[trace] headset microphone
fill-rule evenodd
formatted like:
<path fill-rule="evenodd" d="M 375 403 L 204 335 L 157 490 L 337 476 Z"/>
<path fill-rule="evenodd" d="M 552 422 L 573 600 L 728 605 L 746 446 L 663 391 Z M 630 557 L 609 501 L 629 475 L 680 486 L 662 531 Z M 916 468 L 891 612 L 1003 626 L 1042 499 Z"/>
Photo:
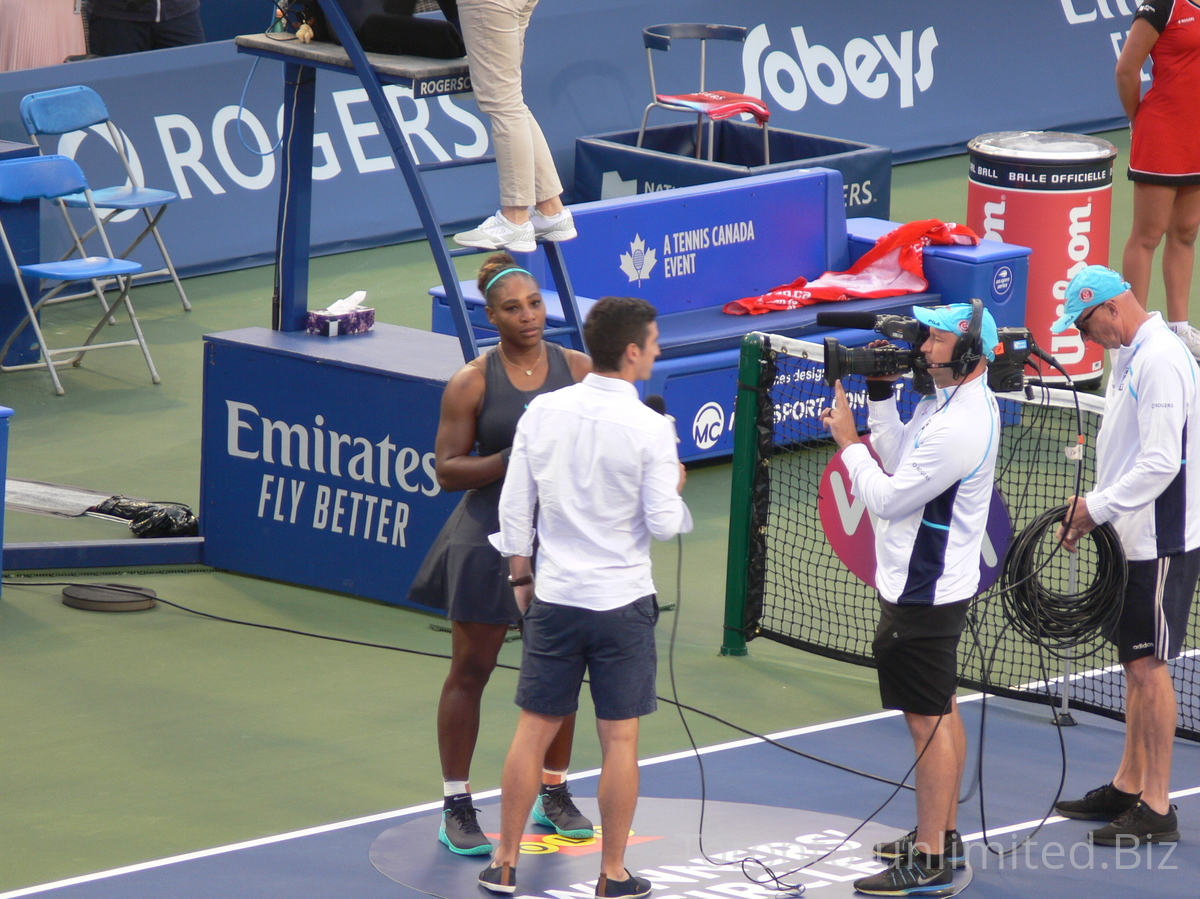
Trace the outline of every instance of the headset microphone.
<path fill-rule="evenodd" d="M 956 380 L 961 380 L 970 375 L 983 356 L 982 332 L 983 304 L 980 299 L 974 298 L 970 301 L 972 309 L 967 330 L 958 337 L 949 363 L 929 363 L 926 368 L 951 368 Z"/>

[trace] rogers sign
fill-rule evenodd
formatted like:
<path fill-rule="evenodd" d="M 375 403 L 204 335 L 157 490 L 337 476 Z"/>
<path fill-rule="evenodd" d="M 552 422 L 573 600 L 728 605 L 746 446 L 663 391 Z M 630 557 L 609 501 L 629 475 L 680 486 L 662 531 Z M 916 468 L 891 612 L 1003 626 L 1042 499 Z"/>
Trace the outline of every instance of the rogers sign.
<path fill-rule="evenodd" d="M 781 41 L 777 50 L 765 24 L 759 24 L 746 36 L 742 57 L 745 93 L 765 99 L 767 95 L 781 108 L 792 112 L 803 109 L 811 96 L 829 105 L 840 105 L 852 88 L 867 99 L 880 100 L 894 92 L 901 108 L 913 107 L 915 92 L 927 91 L 934 81 L 933 51 L 939 45 L 934 26 L 926 27 L 917 38 L 913 30 L 902 31 L 895 39 L 881 33 L 868 38 L 854 37 L 841 48 L 834 48 L 812 41 L 802 25 L 790 29 L 791 42 Z"/>

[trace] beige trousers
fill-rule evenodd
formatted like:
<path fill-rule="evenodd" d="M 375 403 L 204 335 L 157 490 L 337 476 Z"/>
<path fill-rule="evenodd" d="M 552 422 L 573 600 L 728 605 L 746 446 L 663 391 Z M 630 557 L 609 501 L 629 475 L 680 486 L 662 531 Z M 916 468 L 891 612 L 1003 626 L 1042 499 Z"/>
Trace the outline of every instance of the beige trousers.
<path fill-rule="evenodd" d="M 563 191 L 549 148 L 538 124 L 523 100 L 522 67 L 525 31 L 538 0 L 458 0 L 458 13 L 477 105 L 490 119 L 500 187 L 501 206 L 528 206 L 558 196 Z"/>

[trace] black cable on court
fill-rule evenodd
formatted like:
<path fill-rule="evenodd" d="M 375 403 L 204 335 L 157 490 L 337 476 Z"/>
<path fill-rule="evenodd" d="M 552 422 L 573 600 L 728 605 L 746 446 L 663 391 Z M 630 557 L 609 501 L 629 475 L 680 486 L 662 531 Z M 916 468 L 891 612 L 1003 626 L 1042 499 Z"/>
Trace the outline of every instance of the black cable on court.
<path fill-rule="evenodd" d="M 292 628 L 237 619 L 197 610 L 163 598 L 144 588 L 119 584 L 85 584 L 66 581 L 36 581 L 31 579 L 6 577 L 2 582 L 5 586 L 59 586 L 69 588 L 105 587 L 114 593 L 140 597 L 153 597 L 155 601 L 190 614 L 216 621 L 358 646 L 398 652 L 412 655 L 450 660 L 449 654 L 414 649 L 386 644 L 316 633 Z M 656 696 L 659 701 L 702 716 L 745 735 L 755 738 L 784 751 L 845 772 L 900 788 L 913 789 L 910 785 L 811 754 L 787 745 L 700 708 L 683 704 L 663 696 Z M 495 667 L 519 672 L 518 666 L 498 662 Z"/>

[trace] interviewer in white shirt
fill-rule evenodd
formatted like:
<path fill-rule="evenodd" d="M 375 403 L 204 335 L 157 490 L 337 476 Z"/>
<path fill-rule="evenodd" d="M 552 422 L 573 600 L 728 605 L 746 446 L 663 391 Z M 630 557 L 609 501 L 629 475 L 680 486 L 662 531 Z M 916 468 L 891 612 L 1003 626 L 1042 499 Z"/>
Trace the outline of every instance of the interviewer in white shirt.
<path fill-rule="evenodd" d="M 641 299 L 608 297 L 600 300 L 588 314 L 584 335 L 595 368 L 582 382 L 533 399 L 519 423 L 500 502 L 500 532 L 489 539 L 510 561 L 510 579 L 524 617 L 522 667 L 516 698 L 521 714 L 502 774 L 501 839 L 491 865 L 480 874 L 480 885 L 496 893 L 514 893 L 519 842 L 540 784 L 540 762 L 563 717 L 575 712 L 585 671 L 589 676 L 603 758 L 598 799 L 605 836 L 596 896 L 602 898 L 647 896 L 651 885 L 624 868 L 624 852 L 638 793 L 637 745 L 639 717 L 656 709 L 656 651 L 653 631 L 658 615 L 649 551 L 651 536 L 663 540 L 692 530 L 692 518 L 680 495 L 687 475 L 678 459 L 673 423 L 640 402 L 634 383 L 649 377 L 659 352 L 655 307 Z M 531 572 L 535 532 L 539 543 L 536 588 Z"/>

